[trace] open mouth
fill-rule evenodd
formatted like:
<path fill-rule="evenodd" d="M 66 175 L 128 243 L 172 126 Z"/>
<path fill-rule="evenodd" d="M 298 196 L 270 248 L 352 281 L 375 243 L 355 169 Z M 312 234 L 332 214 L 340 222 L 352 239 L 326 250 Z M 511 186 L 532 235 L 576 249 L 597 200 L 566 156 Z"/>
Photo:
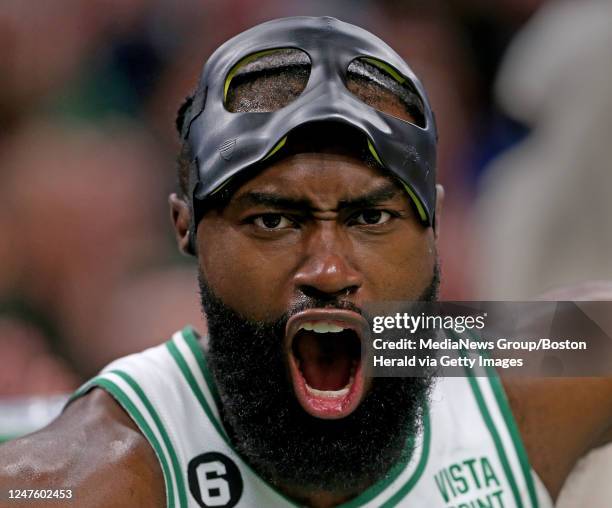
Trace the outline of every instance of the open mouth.
<path fill-rule="evenodd" d="M 334 309 L 318 309 L 301 312 L 295 315 L 288 321 L 286 332 L 286 346 L 290 375 L 296 397 L 306 412 L 318 418 L 331 419 L 343 418 L 355 410 L 365 395 L 366 381 L 362 359 L 364 332 L 368 324 L 360 315 L 354 312 Z"/>

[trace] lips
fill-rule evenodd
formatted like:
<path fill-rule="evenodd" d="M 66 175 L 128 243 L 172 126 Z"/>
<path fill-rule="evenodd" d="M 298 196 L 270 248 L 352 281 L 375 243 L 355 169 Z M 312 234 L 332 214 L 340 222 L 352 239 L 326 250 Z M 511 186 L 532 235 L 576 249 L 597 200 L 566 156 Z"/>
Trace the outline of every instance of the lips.
<path fill-rule="evenodd" d="M 301 312 L 291 317 L 286 326 L 285 342 L 289 371 L 294 391 L 299 402 L 305 411 L 313 416 L 324 419 L 339 419 L 347 416 L 355 410 L 364 398 L 367 387 L 363 356 L 365 341 L 368 325 L 364 318 L 355 312 L 335 309 L 314 309 Z"/>

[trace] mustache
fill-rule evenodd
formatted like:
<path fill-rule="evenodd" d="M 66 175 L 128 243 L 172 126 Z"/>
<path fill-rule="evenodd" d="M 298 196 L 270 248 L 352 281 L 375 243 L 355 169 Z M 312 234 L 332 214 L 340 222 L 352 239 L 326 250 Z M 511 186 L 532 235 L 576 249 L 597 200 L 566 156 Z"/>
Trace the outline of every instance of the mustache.
<path fill-rule="evenodd" d="M 224 303 L 211 287 L 202 271 L 198 269 L 198 277 L 200 297 L 205 320 L 208 320 L 208 315 L 216 312 L 233 313 L 233 318 L 258 330 L 263 329 L 267 326 L 271 326 L 279 333 L 284 333 L 286 323 L 294 315 L 305 310 L 332 308 L 351 311 L 356 313 L 370 321 L 372 316 L 346 297 L 341 296 L 335 297 L 318 297 L 302 293 L 295 298 L 293 302 L 289 305 L 288 310 L 279 316 L 269 315 L 259 321 L 248 317 L 237 310 Z M 416 301 L 437 301 L 440 281 L 440 264 L 436 261 L 430 283 Z"/>
<path fill-rule="evenodd" d="M 302 294 L 296 297 L 292 303 L 288 306 L 288 310 L 279 316 L 270 315 L 262 320 L 255 320 L 248 317 L 237 310 L 225 304 L 208 283 L 202 272 L 198 272 L 198 277 L 200 297 L 203 306 L 204 318 L 208 320 L 208 315 L 217 312 L 222 311 L 227 314 L 228 311 L 234 314 L 234 318 L 258 329 L 268 326 L 271 326 L 278 330 L 283 330 L 288 320 L 294 315 L 300 312 L 313 309 L 332 308 L 340 310 L 349 310 L 363 316 L 364 312 L 359 306 L 347 299 L 342 297 L 334 298 L 319 298 Z"/>
<path fill-rule="evenodd" d="M 372 316 L 354 303 L 345 297 L 327 297 L 323 298 L 301 294 L 290 306 L 288 312 L 284 313 L 279 319 L 271 321 L 278 324 L 282 323 L 284 324 L 294 315 L 300 312 L 313 309 L 330 308 L 334 308 L 340 310 L 347 310 L 352 311 L 370 320 Z M 429 285 L 425 288 L 420 296 L 413 301 L 418 302 L 429 302 L 438 300 L 438 296 L 440 281 L 440 265 L 438 260 L 436 260 Z"/>
<path fill-rule="evenodd" d="M 336 298 L 338 299 L 321 299 L 307 296 L 303 296 L 291 306 L 289 312 L 285 314 L 287 320 L 296 314 L 307 310 L 320 309 L 327 309 L 331 308 L 341 310 L 348 310 L 356 313 L 360 315 L 364 314 L 361 308 L 352 302 L 346 299 Z"/>

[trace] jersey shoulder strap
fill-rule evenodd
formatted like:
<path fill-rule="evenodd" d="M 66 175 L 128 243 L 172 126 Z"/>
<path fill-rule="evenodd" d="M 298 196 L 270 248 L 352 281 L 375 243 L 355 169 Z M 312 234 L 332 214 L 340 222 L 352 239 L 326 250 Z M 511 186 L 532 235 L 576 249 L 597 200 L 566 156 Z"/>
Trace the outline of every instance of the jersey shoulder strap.
<path fill-rule="evenodd" d="M 292 506 L 293 504 L 257 476 L 232 448 L 220 418 L 217 391 L 207 367 L 201 345 L 195 332 L 190 326 L 173 335 L 170 341 L 142 352 L 121 358 L 111 363 L 97 376 L 87 382 L 77 390 L 70 400 L 80 397 L 95 387 L 103 388 L 119 403 L 137 425 L 154 450 L 163 472 L 168 507 L 191 508 L 207 507 L 230 508 L 240 502 L 239 506 Z"/>
<path fill-rule="evenodd" d="M 535 471 L 531 467 L 521 435 L 500 377 L 495 368 L 488 366 L 467 369 L 466 375 L 483 420 L 495 443 L 496 449 L 503 461 L 503 453 L 502 449 L 506 451 L 507 457 L 504 461 L 514 472 L 517 479 L 516 487 L 524 495 L 525 499 L 523 506 L 537 508 L 552 508 L 554 504 L 548 491 Z M 487 358 L 487 354 L 482 357 Z"/>

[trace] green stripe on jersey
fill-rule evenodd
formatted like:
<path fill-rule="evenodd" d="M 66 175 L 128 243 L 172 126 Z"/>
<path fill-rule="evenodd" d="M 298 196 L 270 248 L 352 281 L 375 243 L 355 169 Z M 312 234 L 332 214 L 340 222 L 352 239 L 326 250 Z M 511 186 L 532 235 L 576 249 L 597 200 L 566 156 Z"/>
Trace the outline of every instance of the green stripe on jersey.
<path fill-rule="evenodd" d="M 174 471 L 177 484 L 177 489 L 179 497 L 180 505 L 186 507 L 187 503 L 186 491 L 181 469 L 179 463 L 178 456 L 172 443 L 168 433 L 163 424 L 161 419 L 148 398 L 141 388 L 131 376 L 120 370 L 110 371 L 122 378 L 136 393 L 146 408 L 154 422 L 166 446 Z"/>
<path fill-rule="evenodd" d="M 539 508 L 539 503 L 531 471 L 531 467 L 519 430 L 512 412 L 504 389 L 496 369 L 490 366 L 486 366 L 485 368 L 490 385 L 498 406 L 503 417 L 515 448 L 521 468 L 528 490 L 530 501 L 533 508 Z M 472 332 L 466 332 L 472 340 L 478 340 L 476 334 Z M 488 358 L 489 356 L 485 350 L 481 354 Z"/>
<path fill-rule="evenodd" d="M 198 364 L 209 389 L 218 407 L 220 407 L 220 399 L 216 385 L 208 368 L 205 357 L 198 340 L 196 337 L 194 329 L 190 326 L 186 326 L 181 332 L 188 346 L 195 358 Z"/>
<path fill-rule="evenodd" d="M 474 395 L 482 417 L 490 433 L 493 440 L 501 463 L 511 488 L 516 504 L 517 508 L 523 508 L 523 503 L 514 477 L 500 437 L 490 414 L 483 396 L 477 381 L 471 369 L 466 368 L 466 374 Z"/>
<path fill-rule="evenodd" d="M 386 502 L 381 506 L 385 508 L 396 506 L 415 486 L 421 477 L 425 469 L 429 455 L 431 438 L 429 414 L 427 409 L 424 414 L 424 426 L 423 449 L 421 457 L 417 466 L 410 479 Z"/>
<path fill-rule="evenodd" d="M 93 378 L 87 381 L 74 391 L 74 392 L 69 398 L 64 408 L 73 401 L 78 398 L 82 396 L 91 389 L 95 385 L 91 384 L 98 378 Z"/>
<path fill-rule="evenodd" d="M 119 386 L 110 380 L 101 376 L 91 380 L 85 385 L 79 389 L 77 393 L 83 393 L 95 386 L 101 387 L 111 394 L 137 424 L 140 429 L 154 449 L 162 468 L 166 488 L 168 508 L 175 508 L 174 486 L 172 479 L 172 475 L 166 457 L 158 440 L 151 428 L 141 413 L 136 406 Z M 187 508 L 185 503 L 181 508 Z"/>
<path fill-rule="evenodd" d="M 215 417 L 212 410 L 208 404 L 202 391 L 190 369 L 186 361 L 177 347 L 175 343 L 172 340 L 166 343 L 167 348 L 185 378 L 193 393 L 209 419 L 219 434 L 226 443 L 231 446 L 225 430 L 220 423 Z"/>
<path fill-rule="evenodd" d="M 503 416 L 517 453 L 521 467 L 528 489 L 530 500 L 533 508 L 539 508 L 539 504 L 531 471 L 530 463 L 515 420 L 510 408 L 506 395 L 499 378 L 496 373 L 490 374 L 489 381 L 501 412 Z"/>
<path fill-rule="evenodd" d="M 376 483 L 355 498 L 339 506 L 338 508 L 357 508 L 370 502 L 386 490 L 398 477 L 414 457 L 414 445 L 415 441 L 414 436 L 409 436 L 406 443 L 405 452 L 403 459 L 397 462 L 390 470 L 386 477 Z M 404 485 L 400 487 L 394 495 L 386 503 L 380 506 L 395 506 L 399 500 L 407 495 L 417 482 L 422 474 L 429 455 L 430 433 L 430 422 L 428 412 L 426 409 L 423 418 L 424 437 L 418 464 L 411 476 Z"/>
<path fill-rule="evenodd" d="M 194 376 L 190 369 L 188 364 L 183 355 L 174 342 L 175 338 L 165 343 L 168 350 L 175 361 L 192 391 L 206 415 L 221 437 L 230 449 L 234 449 L 220 421 L 216 418 Z M 290 506 L 297 507 L 298 505 L 271 485 L 259 478 L 256 472 L 247 464 L 243 462 L 242 464 L 269 489 L 287 502 Z M 213 389 L 212 379 L 209 375 L 205 380 L 211 383 L 209 387 L 212 393 L 217 393 Z M 199 345 L 194 337 L 198 350 Z M 191 346 L 189 349 L 194 353 Z M 201 368 L 203 364 L 199 364 Z"/>

